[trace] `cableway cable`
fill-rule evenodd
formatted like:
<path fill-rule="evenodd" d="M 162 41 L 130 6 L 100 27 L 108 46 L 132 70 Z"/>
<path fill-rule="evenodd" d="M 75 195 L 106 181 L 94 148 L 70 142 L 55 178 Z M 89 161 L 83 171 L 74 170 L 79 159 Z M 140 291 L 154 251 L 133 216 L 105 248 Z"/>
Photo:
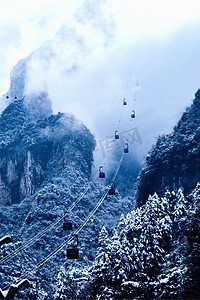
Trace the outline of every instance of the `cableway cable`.
<path fill-rule="evenodd" d="M 94 178 L 93 178 L 85 189 L 78 198 L 70 207 L 67 212 L 65 212 L 63 216 L 57 218 L 53 223 L 33 237 L 26 242 L 16 250 L 6 256 L 2 259 L 1 258 L 0 263 L 3 263 L 8 261 L 18 254 L 19 254 L 20 251 L 25 249 L 29 247 L 37 241 L 41 239 L 47 232 L 53 228 L 61 221 L 62 221 L 65 216 L 74 209 L 74 207 L 78 204 L 88 191 L 93 181 L 97 176 L 96 174 Z"/>
<path fill-rule="evenodd" d="M 31 275 L 40 268 L 53 257 L 59 252 L 68 244 L 72 242 L 74 238 L 73 236 L 78 234 L 85 226 L 93 216 L 105 199 L 108 194 L 108 188 L 104 193 L 104 194 L 100 199 L 94 208 L 86 218 L 82 224 L 73 234 L 68 240 L 63 242 L 59 247 L 52 252 L 44 259 L 40 262 L 29 272 L 27 272 L 19 278 L 18 282 L 19 282 L 23 279 L 28 277 Z M 114 181 L 115 180 L 117 176 L 122 163 L 124 157 L 124 153 L 123 153 L 120 160 L 117 168 L 113 176 L 112 181 Z M 5 290 L 7 287 L 4 289 Z"/>

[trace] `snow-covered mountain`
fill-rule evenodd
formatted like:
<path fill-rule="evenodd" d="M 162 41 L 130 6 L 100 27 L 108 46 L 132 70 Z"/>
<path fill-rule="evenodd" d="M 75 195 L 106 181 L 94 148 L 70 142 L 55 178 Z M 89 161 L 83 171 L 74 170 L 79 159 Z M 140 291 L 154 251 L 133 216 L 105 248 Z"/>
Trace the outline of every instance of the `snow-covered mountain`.
<path fill-rule="evenodd" d="M 140 172 L 137 185 L 136 198 L 139 205 L 144 204 L 149 195 L 157 192 L 160 196 L 167 190 L 178 190 L 179 188 L 183 188 L 185 194 L 190 193 L 192 190 L 200 180 L 200 89 L 195 93 L 195 98 L 192 105 L 186 109 L 178 123 L 174 128 L 173 132 L 167 135 L 160 136 L 157 140 L 156 145 L 153 146 L 146 159 L 146 165 Z"/>
<path fill-rule="evenodd" d="M 47 91 L 51 97 L 50 93 L 54 94 L 50 86 L 57 87 L 57 94 L 61 93 L 63 97 L 64 91 L 58 91 L 59 86 L 60 86 L 58 81 L 62 81 L 61 86 L 70 80 L 69 76 L 74 74 L 82 68 L 90 68 L 87 62 L 99 56 L 102 50 L 107 47 L 112 40 L 114 24 L 111 17 L 108 12 L 106 16 L 103 14 L 105 1 L 101 0 L 90 4 L 90 1 L 86 1 L 79 7 L 71 20 L 64 24 L 60 28 L 52 39 L 47 41 L 31 53 L 25 58 L 19 61 L 16 66 L 12 69 L 10 76 L 10 87 L 7 94 L 13 101 L 17 96 L 17 99 L 22 99 L 25 95 L 29 95 L 33 92 L 39 93 Z M 94 49 L 97 47 L 99 53 L 95 53 Z M 70 96 L 66 91 L 67 98 Z M 70 99 L 65 100 L 70 102 Z M 70 88 L 67 84 L 68 90 Z"/>
<path fill-rule="evenodd" d="M 26 197 L 31 196 L 43 182 L 50 180 L 53 176 L 57 176 L 65 173 L 71 158 L 73 152 L 73 157 L 80 161 L 79 169 L 83 169 L 87 178 L 91 173 L 92 151 L 95 145 L 93 137 L 87 129 L 72 116 L 63 114 L 51 115 L 51 110 L 49 100 L 43 92 L 39 97 L 25 98 L 22 100 L 16 100 L 7 107 L 0 117 L 0 129 L 1 131 L 0 150 L 1 194 L 0 198 L 1 205 L 18 203 Z M 84 153 L 83 149 L 86 149 Z"/>
<path fill-rule="evenodd" d="M 46 92 L 39 95 L 34 95 L 13 101 L 2 113 L 0 119 L 1 138 L 0 143 L 0 195 L 1 203 L 0 212 L 1 224 L 0 233 L 2 237 L 7 234 L 11 235 L 12 243 L 1 246 L 0 257 L 1 263 L 0 267 L 1 289 L 18 280 L 24 272 L 31 272 L 37 263 L 44 259 L 71 235 L 62 230 L 62 217 L 64 213 L 77 199 L 87 186 L 89 182 L 93 160 L 93 151 L 95 147 L 95 141 L 93 136 L 85 126 L 71 115 L 59 113 L 52 116 L 50 103 Z M 79 237 L 80 241 L 80 260 L 76 262 L 68 261 L 66 257 L 66 247 L 52 260 L 38 272 L 28 276 L 31 283 L 30 288 L 17 294 L 18 299 L 53 299 L 56 292 L 56 286 L 57 274 L 62 266 L 66 264 L 68 277 L 73 273 L 75 277 L 79 277 L 93 260 L 98 244 L 98 235 L 102 226 L 106 225 L 109 229 L 116 225 L 121 213 L 134 209 L 133 197 L 121 198 L 119 193 L 117 197 L 109 196 Z M 72 221 L 74 230 L 79 227 L 97 203 L 105 190 L 102 184 L 95 180 L 88 192 L 70 214 L 68 218 Z M 36 234 L 47 229 L 46 233 L 35 240 Z M 57 219 L 61 219 L 56 226 L 50 227 Z M 26 247 L 27 242 L 31 240 L 35 242 Z M 3 261 L 11 253 L 11 259 Z"/>
<path fill-rule="evenodd" d="M 136 187 L 136 199 L 138 208 L 123 217 L 110 235 L 104 227 L 99 236 L 99 246 L 95 260 L 89 271 L 90 293 L 90 299 L 199 299 L 200 295 L 200 188 L 200 137 L 200 90 L 198 90 L 192 105 L 184 113 L 172 133 L 158 138 L 157 143 L 148 154 L 145 168 L 141 170 Z"/>
<path fill-rule="evenodd" d="M 16 299 L 88 299 L 108 299 L 129 298 L 190 297 L 197 298 L 199 294 L 199 185 L 193 190 L 199 178 L 199 133 L 199 90 L 193 104 L 184 114 L 171 135 L 160 137 L 147 158 L 147 166 L 141 172 L 137 187 L 137 195 L 143 195 L 141 199 L 137 197 L 139 208 L 135 210 L 135 203 L 133 197 L 133 190 L 126 190 L 129 196 L 122 198 L 118 192 L 116 196 L 107 196 L 103 204 L 80 234 L 80 259 L 76 261 L 66 260 L 66 246 L 34 273 L 34 268 L 55 251 L 71 236 L 62 229 L 62 216 L 75 202 L 89 184 L 93 159 L 92 152 L 95 146 L 94 137 L 84 125 L 69 114 L 52 115 L 50 102 L 46 93 L 13 101 L 0 116 L 1 140 L 1 206 L 0 210 L 1 222 L 1 237 L 10 234 L 13 242 L 1 246 L 0 257 L 0 276 L 3 288 L 20 279 L 22 274 L 26 273 L 30 283 L 29 289 L 23 289 L 17 293 Z M 74 230 L 80 227 L 98 202 L 105 190 L 104 186 L 95 179 L 87 193 L 67 216 L 73 223 Z M 152 180 L 151 191 L 145 184 L 145 177 L 149 172 L 154 175 L 147 177 Z M 178 189 L 179 185 L 184 187 L 186 183 L 186 196 Z M 121 187 L 127 175 L 123 175 L 123 167 L 120 177 Z M 149 197 L 149 193 L 156 191 L 161 194 Z M 163 156 L 166 163 L 170 168 L 163 168 Z M 175 164 L 172 157 L 179 157 Z M 45 233 L 35 239 L 40 232 Z M 179 191 L 173 192 L 173 187 Z M 155 180 L 156 176 L 162 181 Z M 164 192 L 169 188 L 171 192 Z M 128 173 L 132 172 L 130 167 Z M 183 168 L 183 164 L 188 166 Z"/>
<path fill-rule="evenodd" d="M 200 211 L 200 185 L 198 185 L 190 195 L 185 197 L 180 189 L 177 193 L 168 191 L 164 197 L 160 197 L 156 194 L 148 198 L 145 204 L 136 210 L 122 217 L 117 227 L 110 236 L 104 227 L 99 235 L 99 248 L 94 262 L 89 272 L 90 290 L 91 295 L 90 299 L 199 299 L 200 291 L 199 287 L 200 273 L 200 237 L 199 233 L 200 225 L 199 219 Z"/>
<path fill-rule="evenodd" d="M 30 287 L 17 293 L 16 299 L 121 299 L 168 298 L 199 297 L 199 185 L 195 186 L 200 179 L 200 90 L 196 92 L 193 104 L 185 112 L 171 134 L 161 136 L 148 154 L 144 168 L 140 171 L 134 199 L 134 184 L 141 165 L 135 161 L 135 156 L 125 158 L 116 181 L 117 191 L 116 196 L 107 196 L 103 203 L 79 236 L 80 260 L 74 261 L 66 259 L 66 246 L 34 273 L 34 268 L 55 251 L 70 237 L 70 233 L 62 230 L 62 216 L 71 207 L 90 184 L 89 190 L 67 216 L 73 223 L 73 231 L 81 226 L 105 191 L 105 185 L 91 176 L 95 140 L 89 129 L 72 115 L 60 113 L 54 115 L 48 92 L 58 101 L 61 96 L 80 113 L 69 88 L 78 89 L 74 74 L 79 72 L 80 94 L 85 90 L 86 82 L 89 88 L 95 86 L 90 95 L 93 102 L 88 101 L 87 92 L 82 105 L 90 118 L 91 111 L 98 115 L 103 133 L 108 125 L 102 120 L 100 111 L 102 92 L 102 87 L 106 91 L 111 82 L 108 74 L 102 85 L 98 85 L 98 80 L 90 75 L 95 73 L 92 62 L 96 61 L 101 66 L 100 56 L 106 55 L 102 49 L 106 48 L 112 38 L 112 22 L 103 24 L 94 4 L 87 15 L 84 19 L 84 10 L 76 14 L 75 19 L 78 23 L 62 27 L 52 41 L 48 41 L 41 47 L 19 62 L 12 70 L 10 88 L 8 94 L 7 107 L 0 116 L 0 236 L 11 235 L 12 242 L 0 247 L 0 280 L 2 289 L 20 279 L 25 272 L 30 282 Z M 105 118 L 110 119 L 116 113 L 105 97 Z M 112 76 L 113 86 L 117 87 L 120 83 Z M 111 104 L 115 96 L 107 92 Z M 97 53 L 92 52 L 96 43 L 99 45 Z M 94 39 L 97 30 L 99 39 Z M 104 70 L 99 76 L 104 79 Z M 40 232 L 45 233 L 35 239 Z M 85 82 L 85 74 L 89 77 Z M 178 189 L 183 188 L 184 192 Z"/>

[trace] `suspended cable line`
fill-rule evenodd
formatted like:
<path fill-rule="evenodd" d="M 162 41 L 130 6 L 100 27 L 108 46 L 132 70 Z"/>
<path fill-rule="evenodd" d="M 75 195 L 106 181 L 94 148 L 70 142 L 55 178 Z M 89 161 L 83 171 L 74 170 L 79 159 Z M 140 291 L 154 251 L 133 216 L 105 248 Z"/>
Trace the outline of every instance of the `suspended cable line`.
<path fill-rule="evenodd" d="M 121 122 L 122 118 L 124 109 L 124 104 L 121 109 L 120 115 L 118 123 L 122 123 Z M 120 125 L 121 124 L 119 124 L 119 125 Z"/>
<path fill-rule="evenodd" d="M 45 229 L 40 232 L 36 235 L 27 241 L 21 246 L 16 250 L 11 253 L 0 260 L 0 263 L 3 263 L 8 261 L 14 257 L 22 251 L 20 250 L 23 250 L 29 247 L 37 241 L 41 239 L 47 232 L 53 228 L 61 221 L 62 221 L 65 216 L 74 209 L 74 207 L 78 204 L 88 191 L 93 181 L 97 176 L 96 174 L 94 178 L 93 178 L 85 189 L 78 198 L 70 207 L 67 212 L 64 213 L 64 216 L 59 217 L 50 225 Z"/>
<path fill-rule="evenodd" d="M 116 181 L 115 180 L 117 176 L 122 163 L 124 156 L 124 152 L 121 157 L 117 168 L 113 176 L 112 181 Z"/>
<path fill-rule="evenodd" d="M 30 276 L 36 271 L 40 268 L 59 252 L 68 244 L 72 242 L 74 238 L 73 236 L 78 235 L 78 234 L 85 226 L 90 220 L 103 202 L 108 194 L 109 189 L 107 189 L 94 208 L 86 218 L 83 222 L 82 224 L 73 234 L 68 240 L 63 242 L 59 247 L 49 254 L 46 258 L 41 261 L 29 272 L 27 272 L 21 276 L 17 282 L 17 283 L 26 278 Z M 112 178 L 112 182 L 113 181 L 115 180 L 117 176 L 122 163 L 124 157 L 124 153 L 123 153 L 120 160 L 117 168 Z M 8 288 L 6 286 L 6 288 L 4 290 Z"/>
<path fill-rule="evenodd" d="M 68 239 L 68 240 L 63 242 L 60 246 L 51 253 L 44 259 L 37 264 L 30 272 L 27 272 L 21 276 L 17 282 L 17 283 L 21 281 L 21 280 L 30 276 L 31 275 L 40 268 L 53 257 L 65 247 L 65 246 L 73 241 L 74 237 L 73 236 Z M 106 197 L 108 193 L 108 190 L 107 190 L 102 197 L 93 210 L 89 215 L 84 221 L 83 224 L 72 234 L 74 235 L 78 234 L 89 221 L 102 203 Z M 9 287 L 5 287 L 4 290 L 5 290 Z"/>

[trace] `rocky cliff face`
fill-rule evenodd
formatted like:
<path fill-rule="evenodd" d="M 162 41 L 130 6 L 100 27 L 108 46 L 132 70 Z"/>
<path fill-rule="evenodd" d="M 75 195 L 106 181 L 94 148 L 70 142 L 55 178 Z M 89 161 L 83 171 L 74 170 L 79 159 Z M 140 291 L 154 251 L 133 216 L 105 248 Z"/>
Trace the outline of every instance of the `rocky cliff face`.
<path fill-rule="evenodd" d="M 35 106 L 33 105 L 34 97 L 15 101 L 9 105 L 0 117 L 0 205 L 6 205 L 20 202 L 23 199 L 33 194 L 40 185 L 46 180 L 58 176 L 62 173 L 66 172 L 66 168 L 71 161 L 72 155 L 77 158 L 80 163 L 79 167 L 84 169 L 86 176 L 90 175 L 92 156 L 92 151 L 94 147 L 94 141 L 93 137 L 83 124 L 78 122 L 73 116 L 61 114 L 48 116 L 51 109 L 43 110 L 41 105 L 46 105 L 41 101 L 45 99 L 44 94 L 41 98 L 35 97 Z M 42 103 L 38 107 L 38 102 Z"/>
<path fill-rule="evenodd" d="M 200 91 L 199 89 L 195 95 L 195 98 L 191 107 L 187 108 L 183 115 L 171 134 L 160 136 L 147 157 L 146 165 L 140 173 L 137 187 L 136 196 L 139 205 L 144 204 L 145 199 L 147 199 L 149 194 L 156 192 L 161 195 L 166 189 L 173 190 L 177 190 L 181 186 L 186 194 L 192 191 L 192 190 L 200 180 Z"/>
<path fill-rule="evenodd" d="M 92 151 L 95 146 L 94 137 L 86 127 L 71 115 L 59 113 L 55 115 L 50 115 L 50 110 L 42 109 L 47 106 L 44 104 L 47 97 L 43 95 L 39 97 L 26 98 L 12 102 L 0 116 L 0 217 L 1 221 L 0 232 L 0 237 L 8 234 L 12 236 L 12 243 L 3 245 L 0 250 L 0 280 L 2 289 L 18 280 L 23 273 L 31 272 L 37 263 L 44 259 L 68 239 L 71 233 L 62 230 L 62 216 L 75 202 L 88 185 L 93 159 Z M 56 287 L 57 275 L 61 266 L 67 265 L 67 277 L 73 274 L 81 279 L 94 257 L 98 244 L 98 235 L 102 226 L 106 225 L 111 231 L 118 221 L 121 214 L 129 211 L 134 208 L 133 197 L 122 199 L 119 195 L 107 197 L 95 215 L 79 234 L 80 245 L 80 260 L 70 261 L 66 259 L 66 249 L 63 249 L 36 274 L 32 274 L 28 276 L 31 282 L 29 290 L 23 290 L 17 294 L 16 299 L 55 299 L 54 294 Z M 67 217 L 73 224 L 73 230 L 78 229 L 94 208 L 105 192 L 105 188 L 95 179 L 86 195 L 74 208 Z M 20 252 L 13 253 L 21 244 L 25 245 L 38 234 L 46 230 L 44 234 L 34 241 L 33 245 L 26 247 Z M 10 261 L 4 261 L 5 256 L 12 253 Z M 33 103 L 38 103 L 34 107 Z"/>

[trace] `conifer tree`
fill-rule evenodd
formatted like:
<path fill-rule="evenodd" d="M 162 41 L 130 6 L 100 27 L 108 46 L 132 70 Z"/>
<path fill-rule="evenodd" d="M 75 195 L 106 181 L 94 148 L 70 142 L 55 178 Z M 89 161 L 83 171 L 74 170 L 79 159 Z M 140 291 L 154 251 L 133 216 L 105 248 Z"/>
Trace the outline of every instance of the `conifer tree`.
<path fill-rule="evenodd" d="M 89 280 L 91 287 L 91 296 L 90 296 L 92 299 L 99 295 L 101 295 L 108 282 L 108 276 L 109 270 L 108 266 L 110 265 L 109 248 L 109 245 L 110 241 L 108 233 L 105 227 L 106 226 L 103 226 L 99 236 L 99 246 L 98 248 L 96 257 L 94 262 L 92 266 L 89 270 Z"/>

